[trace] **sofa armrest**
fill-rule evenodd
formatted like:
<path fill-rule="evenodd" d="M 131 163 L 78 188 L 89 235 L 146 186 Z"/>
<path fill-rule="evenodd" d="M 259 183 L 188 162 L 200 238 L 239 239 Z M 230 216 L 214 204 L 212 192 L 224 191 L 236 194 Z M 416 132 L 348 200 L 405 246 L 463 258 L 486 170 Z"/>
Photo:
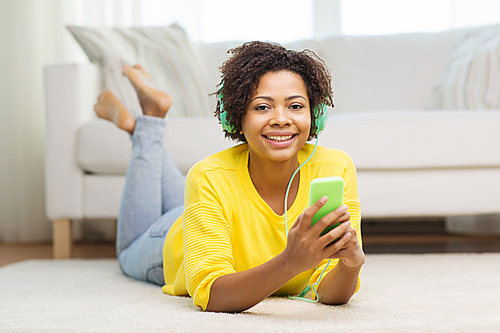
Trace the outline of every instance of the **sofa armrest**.
<path fill-rule="evenodd" d="M 82 200 L 83 182 L 83 172 L 76 163 L 76 149 L 77 131 L 80 125 L 93 117 L 93 106 L 100 88 L 100 74 L 97 66 L 93 64 L 59 64 L 46 66 L 44 70 L 46 105 L 45 162 L 45 177 L 46 215 L 51 220 L 66 218 L 75 219 L 83 218 Z"/>

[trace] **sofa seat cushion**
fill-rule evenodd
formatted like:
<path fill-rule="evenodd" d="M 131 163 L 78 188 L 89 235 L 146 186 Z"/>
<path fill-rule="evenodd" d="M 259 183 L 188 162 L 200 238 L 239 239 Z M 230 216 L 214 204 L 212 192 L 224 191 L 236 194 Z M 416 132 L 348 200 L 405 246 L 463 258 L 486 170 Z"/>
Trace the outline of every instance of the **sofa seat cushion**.
<path fill-rule="evenodd" d="M 473 168 L 500 167 L 500 155 L 490 149 L 500 140 L 500 110 L 494 111 L 384 111 L 360 112 L 330 115 L 326 130 L 319 137 L 320 145 L 344 150 L 353 158 L 358 170 L 434 169 L 447 168 Z M 78 132 L 77 163 L 85 172 L 100 174 L 125 174 L 131 154 L 131 141 L 128 134 L 107 121 L 96 119 L 82 125 Z M 184 174 L 194 163 L 211 154 L 236 144 L 225 139 L 220 126 L 215 118 L 168 118 L 164 141 L 167 149 Z"/>
<path fill-rule="evenodd" d="M 119 129 L 111 122 L 96 118 L 80 126 L 77 135 L 77 162 L 81 169 L 88 173 L 105 174 L 125 174 L 131 155 L 132 144 L 129 134 Z M 186 173 L 193 164 L 207 156 L 234 145 L 232 141 L 225 139 L 220 125 L 214 117 L 204 117 L 194 118 L 167 118 L 166 131 L 164 138 L 165 147 L 171 156 L 176 162 L 182 172 Z"/>
<path fill-rule="evenodd" d="M 361 112 L 337 115 L 330 118 L 324 133 L 319 137 L 320 145 L 334 146 L 348 152 L 359 170 L 421 169 L 426 168 L 432 169 L 447 168 L 473 168 L 500 167 L 500 155 L 496 150 L 492 150 L 500 140 L 500 110 L 490 111 L 463 111 L 395 111 Z"/>

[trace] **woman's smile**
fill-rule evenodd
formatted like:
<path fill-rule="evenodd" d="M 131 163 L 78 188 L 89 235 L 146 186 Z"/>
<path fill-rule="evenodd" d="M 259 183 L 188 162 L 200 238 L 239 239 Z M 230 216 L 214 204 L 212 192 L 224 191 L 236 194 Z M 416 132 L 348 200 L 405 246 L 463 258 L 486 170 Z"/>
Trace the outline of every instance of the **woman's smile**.
<path fill-rule="evenodd" d="M 287 141 L 291 139 L 292 139 L 293 135 L 281 135 L 283 136 L 276 135 L 272 135 L 274 136 L 263 136 L 270 140 L 274 142 L 282 142 Z"/>
<path fill-rule="evenodd" d="M 287 147 L 293 143 L 297 136 L 296 134 L 284 135 L 263 135 L 263 137 L 267 140 L 269 144 L 277 148 L 283 148 Z"/>

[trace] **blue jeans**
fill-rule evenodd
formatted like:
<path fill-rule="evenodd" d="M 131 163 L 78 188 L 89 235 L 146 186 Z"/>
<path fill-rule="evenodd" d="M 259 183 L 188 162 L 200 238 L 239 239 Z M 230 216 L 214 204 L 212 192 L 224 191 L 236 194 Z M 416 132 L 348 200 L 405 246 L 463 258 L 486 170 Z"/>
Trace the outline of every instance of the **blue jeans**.
<path fill-rule="evenodd" d="M 160 285 L 164 285 L 163 264 L 163 247 L 166 236 L 173 223 L 180 217 L 183 211 L 185 178 L 167 152 L 163 144 L 163 137 L 165 130 L 165 119 L 142 115 L 137 117 L 134 132 L 131 136 L 133 146 L 118 218 L 116 247 L 119 264 L 124 274 L 133 278 L 150 282 Z"/>

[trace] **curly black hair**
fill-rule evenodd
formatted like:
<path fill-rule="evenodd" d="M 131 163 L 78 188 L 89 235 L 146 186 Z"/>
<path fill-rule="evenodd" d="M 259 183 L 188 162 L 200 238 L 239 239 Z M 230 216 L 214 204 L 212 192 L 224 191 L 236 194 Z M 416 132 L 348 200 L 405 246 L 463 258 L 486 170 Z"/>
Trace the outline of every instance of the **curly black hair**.
<path fill-rule="evenodd" d="M 242 126 L 242 120 L 248 106 L 252 94 L 256 89 L 261 77 L 268 72 L 290 71 L 301 76 L 305 83 L 310 104 L 311 116 L 311 126 L 308 141 L 317 137 L 315 120 L 318 116 L 313 110 L 321 104 L 333 106 L 333 93 L 331 87 L 331 76 L 330 71 L 322 60 L 312 50 L 295 51 L 287 49 L 276 43 L 255 41 L 246 43 L 227 52 L 233 55 L 220 66 L 221 76 L 218 90 L 210 95 L 217 95 L 218 99 L 215 115 L 220 121 L 220 106 L 222 102 L 228 118 L 235 131 L 231 133 L 225 131 L 225 136 L 235 141 L 246 142 L 244 135 L 240 133 Z"/>

